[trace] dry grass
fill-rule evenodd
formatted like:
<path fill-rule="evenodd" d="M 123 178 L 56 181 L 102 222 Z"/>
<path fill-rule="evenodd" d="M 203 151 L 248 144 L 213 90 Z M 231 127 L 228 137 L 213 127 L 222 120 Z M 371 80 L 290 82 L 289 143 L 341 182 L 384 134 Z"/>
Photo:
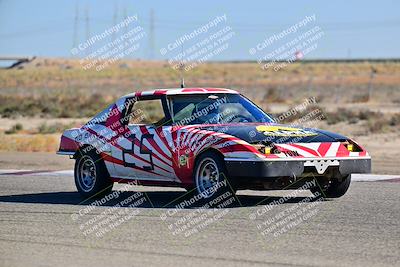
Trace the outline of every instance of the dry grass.
<path fill-rule="evenodd" d="M 58 134 L 37 134 L 33 135 L 27 134 L 18 134 L 6 135 L 0 134 L 0 151 L 13 151 L 36 152 L 54 152 L 58 150 L 59 145 L 59 141 L 60 135 Z"/>
<path fill-rule="evenodd" d="M 225 87 L 235 89 L 243 93 L 266 110 L 278 114 L 312 96 L 318 98 L 318 106 L 322 108 L 327 120 L 322 122 L 325 129 L 340 132 L 343 125 L 353 125 L 354 131 L 349 131 L 350 134 L 374 134 L 398 131 L 400 118 L 400 63 L 307 63 L 301 62 L 290 65 L 286 68 L 277 72 L 271 70 L 263 71 L 257 63 L 206 63 L 184 74 L 187 87 Z M 92 70 L 83 70 L 78 60 L 38 58 L 21 69 L 0 70 L 0 116 L 9 123 L 6 127 L 0 125 L 0 150 L 11 151 L 55 151 L 58 147 L 59 133 L 72 125 L 59 118 L 90 118 L 120 96 L 134 91 L 158 88 L 179 87 L 180 74 L 169 66 L 167 62 L 121 61 L 99 72 Z M 155 109 L 151 107 L 144 112 L 148 120 L 152 120 L 156 115 Z M 371 69 L 377 70 L 374 78 L 371 82 Z M 29 120 L 44 120 L 31 126 Z M 51 124 L 45 121 L 52 119 Z M 58 118 L 59 122 L 51 118 Z"/>
<path fill-rule="evenodd" d="M 15 118 L 19 116 L 30 117 L 38 117 L 73 118 L 90 117 L 92 116 L 101 110 L 110 102 L 105 97 L 97 93 L 89 95 L 63 94 L 52 94 L 54 95 L 44 94 L 38 97 L 32 97 L 21 95 L 8 95 L 4 96 L 0 95 L 0 115 L 4 118 Z"/>
<path fill-rule="evenodd" d="M 400 63 L 295 63 L 277 72 L 271 70 L 263 71 L 257 63 L 206 63 L 184 74 L 188 86 L 204 86 L 229 87 L 246 91 L 251 89 L 264 90 L 275 87 L 279 90 L 294 90 L 293 98 L 302 97 L 300 93 L 311 85 L 314 91 L 318 93 L 337 88 L 351 88 L 366 89 L 370 80 L 371 69 L 375 69 L 376 73 L 373 83 L 375 88 L 386 88 L 390 91 L 400 85 Z M 114 97 L 137 90 L 149 88 L 158 88 L 179 87 L 180 74 L 169 66 L 167 62 L 122 61 L 99 72 L 93 69 L 83 70 L 80 66 L 78 60 L 46 59 L 38 58 L 21 69 L 0 70 L 0 84 L 1 94 L 42 95 L 56 92 L 65 93 L 71 93 L 81 95 L 97 93 L 108 96 Z M 351 93 L 360 94 L 360 90 Z"/>
<path fill-rule="evenodd" d="M 179 87 L 180 74 L 172 69 L 167 62 L 122 61 L 99 72 L 92 70 L 83 70 L 79 65 L 79 60 L 45 59 L 39 58 L 20 69 L 0 70 L 0 113 L 1 117 L 33 116 L 65 118 L 91 117 L 110 103 L 120 96 L 134 91 L 158 88 Z M 257 63 L 210 63 L 202 65 L 184 74 L 187 86 L 220 87 L 227 87 L 239 90 L 259 104 L 283 103 L 292 104 L 297 103 L 307 97 L 314 96 L 322 103 L 375 103 L 396 104 L 400 103 L 400 63 L 295 63 L 280 71 L 262 70 Z M 375 69 L 376 73 L 371 83 L 371 69 Z M 370 85 L 372 94 L 368 95 Z"/>

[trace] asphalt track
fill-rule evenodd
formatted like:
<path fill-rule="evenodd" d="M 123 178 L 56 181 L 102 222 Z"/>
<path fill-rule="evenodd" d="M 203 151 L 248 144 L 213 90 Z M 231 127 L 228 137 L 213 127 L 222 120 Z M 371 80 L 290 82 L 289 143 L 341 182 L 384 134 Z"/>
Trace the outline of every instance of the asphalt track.
<path fill-rule="evenodd" d="M 400 207 L 399 203 L 400 183 L 396 177 L 373 182 L 353 182 L 347 194 L 341 199 L 316 201 L 308 191 L 271 191 L 267 192 L 253 191 L 239 191 L 238 198 L 224 209 L 199 209 L 197 204 L 181 209 L 174 209 L 175 205 L 186 202 L 185 192 L 178 189 L 115 186 L 114 192 L 118 192 L 118 198 L 111 199 L 101 206 L 91 206 L 92 200 L 84 200 L 76 192 L 70 172 L 42 173 L 3 171 L 0 175 L 0 266 L 212 266 L 216 265 L 231 266 L 400 266 Z M 133 207 L 114 207 L 126 199 L 126 204 L 133 203 Z"/>

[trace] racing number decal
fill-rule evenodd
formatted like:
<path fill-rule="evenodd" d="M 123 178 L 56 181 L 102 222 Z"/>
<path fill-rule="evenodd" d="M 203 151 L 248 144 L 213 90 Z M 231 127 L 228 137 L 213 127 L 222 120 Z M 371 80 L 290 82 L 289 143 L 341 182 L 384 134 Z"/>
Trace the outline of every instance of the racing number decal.
<path fill-rule="evenodd" d="M 256 130 L 263 133 L 264 135 L 269 136 L 287 136 L 298 137 L 309 136 L 313 136 L 317 135 L 317 133 L 307 130 L 299 128 L 286 127 L 282 126 L 280 126 L 260 125 L 256 127 Z"/>
<path fill-rule="evenodd" d="M 140 153 L 143 154 L 148 154 L 149 156 L 150 166 L 143 166 L 143 169 L 148 171 L 149 170 L 154 170 L 154 165 L 152 155 L 152 150 L 149 149 L 143 146 L 143 141 L 145 138 L 148 139 L 153 139 L 154 135 L 152 134 L 144 134 L 141 136 L 140 147 Z M 133 147 L 132 148 L 133 150 Z"/>
<path fill-rule="evenodd" d="M 153 139 L 154 135 L 152 134 L 144 134 L 141 136 L 140 145 L 140 154 L 145 154 L 149 155 L 149 160 L 150 164 L 149 166 L 137 167 L 135 163 L 131 162 L 127 162 L 125 156 L 127 154 L 134 154 L 134 142 L 136 137 L 135 134 L 131 134 L 128 140 L 131 140 L 132 144 L 132 145 L 131 149 L 122 149 L 122 155 L 123 163 L 125 167 L 132 167 L 141 168 L 146 171 L 154 170 L 154 165 L 152 155 L 152 150 L 146 148 L 143 144 L 144 139 Z"/>

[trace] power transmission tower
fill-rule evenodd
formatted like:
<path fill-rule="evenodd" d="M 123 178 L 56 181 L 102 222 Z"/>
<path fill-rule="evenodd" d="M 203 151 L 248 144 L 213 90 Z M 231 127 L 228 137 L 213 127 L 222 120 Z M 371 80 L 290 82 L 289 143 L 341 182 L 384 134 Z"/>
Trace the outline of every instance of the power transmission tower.
<path fill-rule="evenodd" d="M 126 20 L 127 18 L 127 8 L 128 7 L 124 6 L 123 13 L 123 20 Z M 127 24 L 123 29 L 123 35 L 126 35 L 127 34 L 128 26 Z M 126 54 L 125 53 L 124 58 L 128 58 L 128 54 Z M 127 50 L 130 47 L 126 47 Z"/>
<path fill-rule="evenodd" d="M 89 22 L 90 24 L 89 15 L 89 6 L 86 6 L 85 11 L 85 16 L 86 32 L 86 41 L 89 40 L 90 36 L 90 26 Z M 89 55 L 91 50 L 89 45 L 89 47 L 86 48 L 86 55 Z"/>
<path fill-rule="evenodd" d="M 113 19 L 113 25 L 111 26 L 115 26 L 117 24 L 118 14 L 118 6 L 115 2 L 114 4 L 114 8 Z M 111 38 L 112 38 L 112 42 L 114 42 L 116 39 L 116 34 L 117 33 L 113 32 Z"/>
<path fill-rule="evenodd" d="M 372 100 L 373 88 L 373 81 L 375 76 L 377 72 L 377 69 L 372 66 L 371 69 L 370 75 L 370 79 L 368 85 L 368 101 L 371 101 Z"/>
<path fill-rule="evenodd" d="M 348 48 L 347 53 L 347 59 L 351 59 L 352 55 L 351 57 L 351 50 L 352 49 Z"/>
<path fill-rule="evenodd" d="M 123 9 L 123 20 L 126 20 L 128 16 L 127 13 L 127 8 L 126 5 Z M 128 33 L 127 32 L 128 27 L 124 27 L 124 34 Z"/>
<path fill-rule="evenodd" d="M 75 15 L 74 22 L 73 35 L 73 39 L 72 48 L 76 48 L 78 45 L 78 35 L 79 17 L 79 7 L 78 2 L 76 2 Z"/>
<path fill-rule="evenodd" d="M 154 10 L 152 9 L 151 8 L 150 13 L 149 36 L 149 59 L 154 59 L 154 51 L 155 45 L 154 28 Z"/>

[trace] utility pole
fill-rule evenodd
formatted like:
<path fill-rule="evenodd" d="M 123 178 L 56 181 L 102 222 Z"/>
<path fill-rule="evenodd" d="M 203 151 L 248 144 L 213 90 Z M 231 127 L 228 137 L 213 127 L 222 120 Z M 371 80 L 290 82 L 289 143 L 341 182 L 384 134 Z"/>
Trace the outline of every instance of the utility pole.
<path fill-rule="evenodd" d="M 124 6 L 123 13 L 123 20 L 126 20 L 127 18 L 127 8 L 128 7 Z M 128 25 L 124 27 L 123 30 L 123 34 L 126 35 L 128 31 Z M 125 53 L 124 58 L 128 58 L 129 55 Z M 126 49 L 128 48 L 127 46 Z"/>
<path fill-rule="evenodd" d="M 90 36 L 90 27 L 89 22 L 90 24 L 89 15 L 89 6 L 87 5 L 85 9 L 85 16 L 86 32 L 86 41 L 89 40 Z M 88 56 L 89 55 L 91 50 L 89 45 L 89 47 L 86 48 L 86 56 Z"/>
<path fill-rule="evenodd" d="M 117 24 L 118 14 L 118 6 L 115 2 L 114 7 L 113 21 L 113 25 L 111 26 L 115 26 Z M 111 38 L 112 36 L 112 41 L 113 43 L 116 39 L 116 34 L 117 33 L 113 32 Z"/>
<path fill-rule="evenodd" d="M 151 8 L 150 12 L 149 35 L 149 59 L 154 59 L 154 51 L 155 45 L 154 28 L 154 10 L 152 9 Z"/>
<path fill-rule="evenodd" d="M 373 67 L 371 67 L 370 78 L 368 86 L 368 101 L 371 101 L 373 92 L 373 81 L 375 76 L 377 72 L 377 69 Z"/>
<path fill-rule="evenodd" d="M 76 2 L 75 15 L 74 21 L 73 36 L 72 48 L 76 48 L 78 45 L 78 35 L 79 17 L 79 7 L 78 2 Z"/>
<path fill-rule="evenodd" d="M 350 60 L 352 56 L 351 55 L 351 50 L 352 49 L 348 48 L 347 53 L 347 59 Z"/>

